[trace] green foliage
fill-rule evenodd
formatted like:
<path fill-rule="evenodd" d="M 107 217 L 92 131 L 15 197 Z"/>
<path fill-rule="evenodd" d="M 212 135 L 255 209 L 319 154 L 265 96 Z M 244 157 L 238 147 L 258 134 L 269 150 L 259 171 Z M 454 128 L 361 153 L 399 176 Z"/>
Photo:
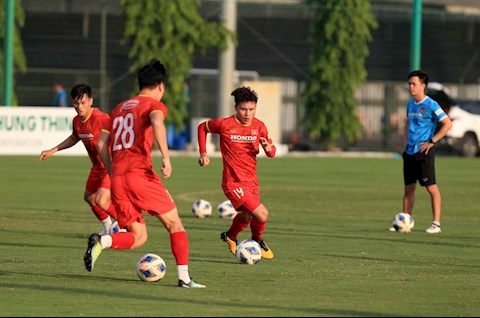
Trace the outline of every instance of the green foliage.
<path fill-rule="evenodd" d="M 227 48 L 227 39 L 235 36 L 220 22 L 208 22 L 199 15 L 197 8 L 201 2 L 197 0 L 184 1 L 180 0 L 120 0 L 126 19 L 124 38 L 128 43 L 130 49 L 129 56 L 132 60 L 131 71 L 136 70 L 153 58 L 157 58 L 166 66 L 168 77 L 167 87 L 164 102 L 169 108 L 169 115 L 166 120 L 180 128 L 183 127 L 186 113 L 184 91 L 185 80 L 189 76 L 192 66 L 192 58 L 195 51 L 199 50 L 203 53 L 212 48 L 223 50 Z"/>
<path fill-rule="evenodd" d="M 26 57 L 24 51 L 20 32 L 20 28 L 24 27 L 25 21 L 25 14 L 21 5 L 21 0 L 15 0 L 15 19 L 14 42 L 14 63 L 18 72 L 25 72 L 27 67 Z M 1 71 L 0 78 L 0 95 L 3 96 L 3 85 L 4 59 L 3 48 L 4 44 L 3 41 L 4 37 L 5 5 L 5 0 L 0 0 L 0 64 Z M 12 102 L 15 106 L 17 103 L 17 99 L 15 94 L 13 94 L 13 100 Z"/>
<path fill-rule="evenodd" d="M 364 65 L 365 59 L 369 53 L 367 42 L 372 39 L 370 29 L 376 27 L 377 23 L 371 12 L 369 0 L 310 0 L 306 2 L 316 9 L 310 33 L 310 40 L 313 46 L 309 58 L 309 69 L 310 79 L 303 96 L 306 109 L 306 115 L 305 119 L 311 138 L 318 138 L 329 147 L 333 147 L 339 137 L 344 137 L 351 143 L 361 134 L 361 126 L 357 117 L 354 93 L 357 86 L 363 83 L 367 75 Z"/>

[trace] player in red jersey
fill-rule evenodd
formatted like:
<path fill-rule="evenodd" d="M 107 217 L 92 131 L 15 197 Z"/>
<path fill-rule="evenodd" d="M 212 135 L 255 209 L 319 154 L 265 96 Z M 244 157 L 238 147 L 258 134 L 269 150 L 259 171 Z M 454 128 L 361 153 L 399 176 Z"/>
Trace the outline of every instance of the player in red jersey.
<path fill-rule="evenodd" d="M 242 212 L 235 216 L 228 231 L 221 233 L 221 239 L 226 242 L 232 254 L 236 254 L 237 235 L 250 225 L 253 240 L 257 241 L 262 249 L 262 257 L 268 259 L 273 258 L 273 253 L 265 243 L 262 237 L 268 217 L 268 210 L 260 201 L 258 178 L 256 170 L 257 162 L 256 157 L 259 151 L 260 144 L 268 157 L 274 157 L 276 152 L 275 148 L 264 123 L 255 117 L 258 97 L 256 93 L 248 87 L 241 87 L 230 93 L 234 97 L 236 114 L 226 118 L 218 118 L 201 123 L 198 127 L 198 139 L 200 156 L 199 161 L 200 166 L 208 166 L 210 162 L 206 149 L 207 133 L 215 133 L 220 135 L 220 147 L 223 160 L 222 189 L 236 210 Z"/>
<path fill-rule="evenodd" d="M 90 206 L 97 219 L 101 221 L 103 225 L 103 230 L 99 233 L 106 234 L 119 228 L 114 224 L 116 216 L 114 207 L 111 202 L 110 185 L 110 179 L 107 172 L 102 163 L 97 152 L 96 145 L 97 140 L 101 132 L 101 128 L 109 121 L 109 115 L 97 109 L 92 107 L 93 103 L 92 92 L 91 88 L 85 84 L 77 84 L 71 90 L 71 96 L 74 107 L 78 115 L 74 117 L 72 134 L 62 142 L 53 148 L 40 152 L 39 162 L 51 156 L 58 151 L 72 147 L 81 140 L 85 147 L 92 163 L 92 166 L 86 184 L 84 195 L 84 199 Z"/>
<path fill-rule="evenodd" d="M 106 129 L 102 130 L 97 146 L 101 158 L 110 175 L 112 183 L 112 197 L 116 208 L 119 225 L 128 231 L 102 236 L 95 233 L 89 237 L 87 249 L 84 258 L 86 269 L 90 272 L 102 250 L 106 248 L 113 248 L 119 250 L 140 248 L 147 240 L 147 230 L 142 211 L 160 220 L 170 235 L 171 249 L 176 260 L 179 280 L 178 287 L 193 288 L 204 288 L 205 286 L 197 283 L 190 278 L 188 269 L 189 247 L 188 237 L 178 213 L 176 205 L 166 188 L 152 166 L 151 152 L 154 139 L 162 155 L 163 162 L 160 170 L 164 178 L 168 178 L 172 171 L 169 155 L 164 120 L 167 114 L 167 108 L 161 101 L 164 93 L 167 76 L 164 65 L 157 60 L 153 60 L 138 71 L 139 95 L 120 102 L 111 113 L 111 122 Z"/>

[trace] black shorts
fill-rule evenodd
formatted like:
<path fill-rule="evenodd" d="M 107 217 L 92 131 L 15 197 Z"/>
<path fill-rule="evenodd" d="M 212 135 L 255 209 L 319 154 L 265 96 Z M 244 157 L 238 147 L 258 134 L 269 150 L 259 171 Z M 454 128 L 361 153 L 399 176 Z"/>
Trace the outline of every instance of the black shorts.
<path fill-rule="evenodd" d="M 408 185 L 416 183 L 418 179 L 421 186 L 427 186 L 436 184 L 435 173 L 435 152 L 433 148 L 431 148 L 426 156 L 425 153 L 418 153 L 410 155 L 405 152 L 402 154 L 403 160 L 403 164 L 404 184 Z"/>

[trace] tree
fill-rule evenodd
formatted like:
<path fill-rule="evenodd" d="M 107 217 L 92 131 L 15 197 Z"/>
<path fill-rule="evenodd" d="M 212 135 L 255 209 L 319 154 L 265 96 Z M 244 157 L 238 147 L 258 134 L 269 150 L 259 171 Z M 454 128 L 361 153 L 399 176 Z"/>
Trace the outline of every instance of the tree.
<path fill-rule="evenodd" d="M 130 49 L 129 56 L 133 61 L 130 70 L 135 70 L 147 63 L 153 58 L 157 58 L 166 66 L 168 78 L 167 88 L 164 99 L 169 108 L 169 115 L 166 122 L 175 124 L 178 129 L 184 127 L 184 120 L 186 116 L 184 90 L 186 79 L 190 74 L 192 66 L 193 55 L 198 48 L 203 53 L 212 48 L 223 50 L 227 49 L 227 41 L 229 37 L 235 39 L 234 35 L 220 22 L 208 22 L 201 17 L 197 9 L 200 4 L 198 0 L 185 1 L 181 0 L 120 0 L 126 17 L 125 34 L 125 40 L 129 40 Z"/>
<path fill-rule="evenodd" d="M 311 5 L 314 9 L 313 22 L 309 38 L 313 46 L 309 58 L 309 69 L 310 79 L 303 94 L 305 106 L 305 121 L 311 138 L 317 138 L 325 144 L 328 150 L 336 148 L 336 142 L 339 137 L 345 137 L 351 144 L 361 133 L 361 126 L 356 114 L 355 95 L 355 88 L 366 80 L 367 73 L 364 66 L 365 59 L 369 53 L 367 42 L 372 39 L 370 30 L 377 27 L 377 22 L 370 10 L 370 0 L 307 0 L 307 4 Z"/>
<path fill-rule="evenodd" d="M 13 54 L 14 56 L 14 63 L 18 71 L 22 72 L 22 73 L 26 71 L 26 57 L 24 52 L 21 38 L 20 29 L 24 26 L 25 20 L 25 14 L 19 0 L 15 0 L 15 19 L 14 42 Z M 5 11 L 5 0 L 0 0 L 0 65 L 1 69 L 0 80 L 0 96 L 3 96 L 3 74 L 4 60 L 3 47 L 4 31 Z M 17 99 L 15 94 L 13 94 L 13 104 L 17 106 Z"/>

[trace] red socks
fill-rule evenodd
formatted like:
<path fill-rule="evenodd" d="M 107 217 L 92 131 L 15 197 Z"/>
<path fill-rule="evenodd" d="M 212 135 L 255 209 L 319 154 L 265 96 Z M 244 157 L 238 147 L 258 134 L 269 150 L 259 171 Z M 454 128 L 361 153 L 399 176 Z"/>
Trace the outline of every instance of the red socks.
<path fill-rule="evenodd" d="M 173 254 L 176 260 L 176 265 L 188 265 L 189 251 L 189 244 L 187 234 L 184 230 L 181 232 L 177 232 L 170 234 L 170 238 L 171 248 Z"/>
<path fill-rule="evenodd" d="M 130 249 L 133 245 L 135 242 L 135 237 L 133 233 L 127 232 L 118 232 L 116 233 L 111 235 L 112 241 L 111 249 L 112 248 L 119 250 Z"/>
<path fill-rule="evenodd" d="M 264 232 L 266 226 L 266 222 L 261 222 L 255 219 L 252 219 L 250 224 L 252 235 L 252 239 L 258 242 L 260 242 L 262 239 L 262 235 Z"/>
<path fill-rule="evenodd" d="M 232 222 L 231 226 L 227 233 L 228 237 L 236 242 L 238 234 L 246 228 L 250 224 L 250 220 L 246 220 L 243 218 L 242 213 L 238 213 L 234 218 Z"/>
<path fill-rule="evenodd" d="M 107 210 L 106 211 L 108 214 L 116 220 L 117 220 L 115 207 L 114 206 L 111 202 Z"/>
<path fill-rule="evenodd" d="M 102 221 L 108 218 L 110 216 L 105 211 L 98 206 L 96 205 L 95 205 L 91 207 L 93 213 L 94 213 L 98 220 Z"/>

